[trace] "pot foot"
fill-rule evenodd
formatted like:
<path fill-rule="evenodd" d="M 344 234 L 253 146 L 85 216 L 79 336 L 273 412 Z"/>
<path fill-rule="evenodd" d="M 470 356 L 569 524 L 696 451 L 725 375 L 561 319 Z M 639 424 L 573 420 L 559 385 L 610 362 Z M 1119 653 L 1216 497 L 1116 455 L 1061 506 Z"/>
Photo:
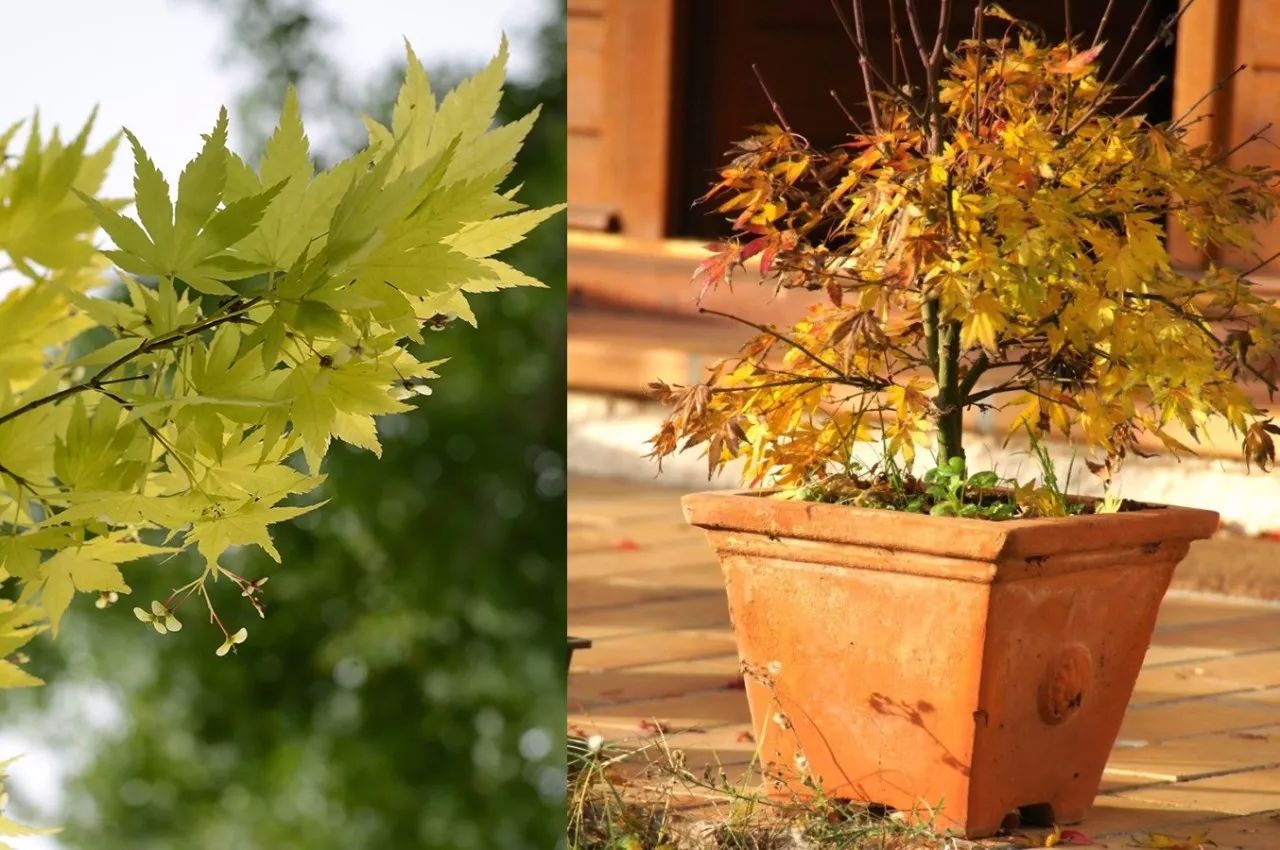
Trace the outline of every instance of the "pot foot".
<path fill-rule="evenodd" d="M 1054 825 L 1056 813 L 1054 806 L 1047 802 L 1020 806 L 1017 810 L 1018 819 L 1021 825 L 1035 827 L 1050 827 Z"/>
<path fill-rule="evenodd" d="M 1001 814 L 970 812 L 963 825 L 963 834 L 969 838 L 989 837 L 1003 831 L 1016 830 L 1023 827 L 1046 828 L 1076 824 L 1083 820 L 1089 804 L 1081 805 L 1077 802 L 1041 802 L 1021 806 Z"/>

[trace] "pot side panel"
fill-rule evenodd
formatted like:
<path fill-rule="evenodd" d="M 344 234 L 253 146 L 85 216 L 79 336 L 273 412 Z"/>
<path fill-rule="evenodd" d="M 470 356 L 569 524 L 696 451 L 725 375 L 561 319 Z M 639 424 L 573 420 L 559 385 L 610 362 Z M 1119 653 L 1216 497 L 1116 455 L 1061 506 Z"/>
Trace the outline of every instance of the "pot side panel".
<path fill-rule="evenodd" d="M 1109 567 L 994 584 L 990 608 L 982 692 L 976 722 L 973 795 L 970 804 L 970 834 L 988 834 L 1012 808 L 1048 803 L 1058 824 L 1081 820 L 1098 788 L 1153 631 L 1156 615 L 1174 568 L 1186 551 L 1186 544 L 1172 546 L 1158 558 L 1127 562 L 1122 555 Z"/>
<path fill-rule="evenodd" d="M 790 791 L 805 793 L 804 776 L 817 780 L 825 794 L 883 804 L 907 811 L 944 807 L 946 822 L 964 822 L 973 742 L 972 713 L 976 710 L 989 584 L 850 566 L 850 547 L 830 543 L 830 564 L 814 563 L 814 545 L 808 545 L 805 562 L 761 555 L 770 540 L 740 532 L 707 532 L 722 562 L 731 617 L 744 665 L 755 733 L 764 766 L 771 775 L 785 777 Z M 914 789 L 932 788 L 938 799 L 919 799 Z"/>

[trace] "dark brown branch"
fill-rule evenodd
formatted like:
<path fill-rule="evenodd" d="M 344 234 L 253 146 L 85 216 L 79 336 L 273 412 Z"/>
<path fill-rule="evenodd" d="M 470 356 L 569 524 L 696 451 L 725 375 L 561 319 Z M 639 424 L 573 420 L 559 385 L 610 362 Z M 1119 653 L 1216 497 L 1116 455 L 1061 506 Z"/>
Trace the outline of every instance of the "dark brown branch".
<path fill-rule="evenodd" d="M 925 75 L 924 107 L 922 116 L 929 133 L 929 153 L 935 155 L 941 152 L 941 112 L 938 100 L 937 84 L 946 36 L 950 23 L 951 5 L 950 0 L 941 0 L 939 11 L 938 26 L 931 48 L 926 40 L 919 19 L 917 3 L 911 0 L 905 4 L 909 24 Z"/>
<path fill-rule="evenodd" d="M 935 77 L 943 55 L 943 51 L 950 26 L 951 10 L 951 0 L 941 0 L 938 23 L 938 29 L 930 56 L 930 61 L 935 70 Z"/>
<path fill-rule="evenodd" d="M 180 456 L 176 450 L 160 432 L 157 428 L 147 421 L 144 416 L 139 416 L 136 420 L 150 436 L 164 448 L 166 454 L 174 460 L 184 472 L 191 487 L 197 487 L 194 472 Z M 114 401 L 124 409 L 130 411 L 134 410 L 134 405 L 126 399 L 97 385 L 93 389 Z"/>
<path fill-rule="evenodd" d="M 1119 67 L 1152 4 L 1152 0 L 1145 0 L 1127 36 L 1100 85 L 1099 98 L 1103 95 L 1106 83 L 1110 81 L 1115 72 Z"/>
<path fill-rule="evenodd" d="M 1225 75 L 1180 115 L 1170 123 L 1170 129 L 1178 128 L 1204 101 L 1221 91 L 1234 76 L 1246 68 L 1247 64 L 1240 64 Z"/>
<path fill-rule="evenodd" d="M 911 90 L 914 86 L 906 56 L 898 21 L 896 8 L 898 0 L 888 0 L 891 45 L 893 55 L 890 63 L 893 80 L 896 89 L 898 68 L 901 68 L 903 76 L 903 84 Z"/>
<path fill-rule="evenodd" d="M 1262 138 L 1265 133 L 1272 127 L 1274 122 L 1268 122 L 1235 146 L 1219 155 L 1214 161 L 1210 163 L 1210 167 L 1218 165 L 1224 162 L 1237 152 L 1249 144 Z"/>
<path fill-rule="evenodd" d="M 748 392 L 763 389 L 801 385 L 819 385 L 839 383 L 839 381 L 815 377 L 795 378 L 766 383 L 731 387 L 709 387 L 709 393 L 727 393 Z"/>
<path fill-rule="evenodd" d="M 1101 38 L 1111 14 L 1115 0 L 1108 0 L 1107 4 L 1101 16 L 1090 45 L 1090 47 L 1097 45 L 1101 40 Z"/>
<path fill-rule="evenodd" d="M 849 39 L 854 46 L 864 84 L 867 106 L 870 113 L 872 126 L 877 136 L 882 132 L 874 97 L 874 86 L 872 80 L 872 68 L 866 53 L 865 43 L 861 37 L 861 29 L 852 28 L 840 5 L 839 0 L 830 0 L 832 7 L 836 14 Z M 857 20 L 861 20 L 861 12 L 858 0 L 853 0 L 854 15 Z"/>
<path fill-rule="evenodd" d="M 1187 0 L 1174 14 L 1157 26 L 1156 32 L 1140 54 L 1115 83 L 1117 87 L 1122 86 L 1150 56 L 1155 49 L 1168 38 L 1170 33 L 1177 25 L 1181 18 L 1196 0 Z M 1112 66 L 1112 71 L 1119 65 L 1119 58 L 1117 64 Z M 1108 72 L 1108 82 L 1112 73 Z M 1137 23 L 1131 32 L 1136 31 Z M 1148 5 L 1151 0 L 1147 0 Z"/>
<path fill-rule="evenodd" d="M 865 131 L 859 123 L 841 100 L 837 92 L 833 88 L 829 93 L 832 98 L 855 130 L 860 134 L 865 135 Z"/>
<path fill-rule="evenodd" d="M 995 395 L 1016 391 L 1031 391 L 1031 385 L 1026 383 L 1006 382 L 969 395 L 963 399 L 963 405 L 969 406 L 977 403 Z"/>
<path fill-rule="evenodd" d="M 970 367 L 965 376 L 960 382 L 958 388 L 958 395 L 962 400 L 966 400 L 979 378 L 989 367 L 990 360 L 984 350 L 978 356 Z"/>
<path fill-rule="evenodd" d="M 753 63 L 751 67 L 762 91 L 768 101 L 773 112 L 784 130 L 789 134 L 793 134 L 792 128 L 783 113 L 780 106 L 771 93 L 757 64 Z"/>
<path fill-rule="evenodd" d="M 975 10 L 974 37 L 977 53 L 975 60 L 974 95 L 973 118 L 973 135 L 977 137 L 980 127 L 981 88 L 982 76 L 982 62 L 984 47 L 985 2 L 979 2 Z"/>
<path fill-rule="evenodd" d="M 1249 269 L 1240 273 L 1238 277 L 1246 278 L 1250 275 L 1260 270 L 1264 267 L 1280 257 L 1280 251 L 1278 251 L 1262 259 L 1255 265 Z M 1248 280 L 1244 283 L 1250 283 Z"/>
<path fill-rule="evenodd" d="M 704 307 L 699 309 L 699 313 L 718 316 L 752 328 L 759 332 L 775 338 L 793 347 L 814 362 L 825 368 L 838 377 L 837 382 L 865 389 L 874 390 L 882 389 L 888 385 L 881 381 L 865 380 L 854 378 L 821 358 L 804 346 L 773 328 L 724 312 Z"/>
<path fill-rule="evenodd" d="M 1136 58 L 1118 79 L 1112 81 L 1114 74 L 1121 66 L 1123 58 L 1140 24 L 1150 7 L 1152 0 L 1146 0 L 1118 55 L 1099 84 L 1099 89 L 1084 115 L 1072 130 L 1068 132 L 1067 139 L 1086 121 L 1100 110 L 1111 98 L 1111 92 L 1119 89 L 1149 57 L 1154 50 L 1168 35 L 1195 0 L 1188 0 L 1174 14 L 1157 26 L 1155 34 Z"/>
<path fill-rule="evenodd" d="M 154 351 L 166 349 L 199 333 L 239 319 L 261 300 L 255 297 L 233 312 L 207 319 L 141 343 L 136 349 L 123 355 L 100 369 L 95 375 L 86 381 L 66 387 L 49 395 L 31 401 L 0 416 L 0 426 L 30 411 L 88 390 L 98 390 L 107 383 L 107 376 L 118 368 L 139 357 Z"/>
<path fill-rule="evenodd" d="M 905 4 L 908 20 L 914 43 L 918 53 L 922 67 L 927 71 L 930 65 L 930 51 L 927 45 L 918 16 L 917 3 L 912 0 L 906 0 Z"/>

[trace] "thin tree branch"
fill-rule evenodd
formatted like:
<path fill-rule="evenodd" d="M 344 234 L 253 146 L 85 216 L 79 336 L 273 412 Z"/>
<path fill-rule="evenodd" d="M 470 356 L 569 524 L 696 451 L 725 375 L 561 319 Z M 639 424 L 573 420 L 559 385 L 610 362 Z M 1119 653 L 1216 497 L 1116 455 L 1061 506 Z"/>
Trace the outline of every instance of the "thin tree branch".
<path fill-rule="evenodd" d="M 1108 0 L 1107 4 L 1100 18 L 1091 43 L 1089 47 L 1096 46 L 1100 41 L 1102 35 L 1109 20 L 1114 4 L 1115 0 Z"/>
<path fill-rule="evenodd" d="M 99 390 L 106 382 L 107 376 L 118 368 L 139 357 L 152 352 L 169 348 L 204 331 L 238 319 L 247 313 L 261 300 L 255 297 L 233 312 L 203 320 L 192 325 L 143 342 L 134 350 L 125 354 L 103 367 L 91 378 L 78 384 L 71 385 L 51 394 L 31 401 L 0 416 L 0 426 L 30 411 L 88 390 Z"/>
<path fill-rule="evenodd" d="M 791 127 L 784 115 L 779 104 L 772 95 L 757 64 L 753 63 L 751 67 L 756 77 L 761 89 L 769 103 L 774 114 L 778 119 L 784 130 L 789 134 L 794 135 Z"/>
<path fill-rule="evenodd" d="M 989 361 L 987 353 L 983 350 L 978 356 L 970 367 L 964 378 L 959 382 L 958 393 L 961 399 L 966 399 L 980 377 L 989 367 Z"/>
<path fill-rule="evenodd" d="M 744 319 L 735 315 L 704 307 L 699 309 L 699 313 L 718 316 L 751 327 L 759 332 L 773 337 L 791 346 L 802 353 L 814 362 L 827 369 L 839 378 L 838 382 L 862 388 L 875 390 L 882 389 L 887 385 L 882 381 L 866 381 L 854 378 L 818 356 L 804 346 L 771 327 Z"/>
<path fill-rule="evenodd" d="M 1246 68 L 1247 64 L 1242 63 L 1226 74 L 1220 79 L 1179 116 L 1170 123 L 1170 129 L 1177 128 L 1186 119 L 1206 100 L 1221 91 L 1234 76 Z"/>
<path fill-rule="evenodd" d="M 1262 138 L 1265 133 L 1273 126 L 1274 122 L 1268 122 L 1235 146 L 1219 155 L 1214 161 L 1210 163 L 1210 167 L 1215 166 L 1224 162 L 1241 149 L 1249 144 Z"/>

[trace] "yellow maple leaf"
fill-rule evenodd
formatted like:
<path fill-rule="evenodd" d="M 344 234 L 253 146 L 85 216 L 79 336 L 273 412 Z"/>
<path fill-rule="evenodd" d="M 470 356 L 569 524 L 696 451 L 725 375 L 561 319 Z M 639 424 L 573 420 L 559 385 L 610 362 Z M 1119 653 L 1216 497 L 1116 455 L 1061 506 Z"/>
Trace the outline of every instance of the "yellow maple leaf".
<path fill-rule="evenodd" d="M 997 334 L 1008 325 L 999 301 L 988 292 L 980 292 L 975 296 L 970 305 L 968 315 L 962 320 L 961 331 L 961 347 L 971 348 L 978 344 L 990 353 L 997 353 Z"/>

